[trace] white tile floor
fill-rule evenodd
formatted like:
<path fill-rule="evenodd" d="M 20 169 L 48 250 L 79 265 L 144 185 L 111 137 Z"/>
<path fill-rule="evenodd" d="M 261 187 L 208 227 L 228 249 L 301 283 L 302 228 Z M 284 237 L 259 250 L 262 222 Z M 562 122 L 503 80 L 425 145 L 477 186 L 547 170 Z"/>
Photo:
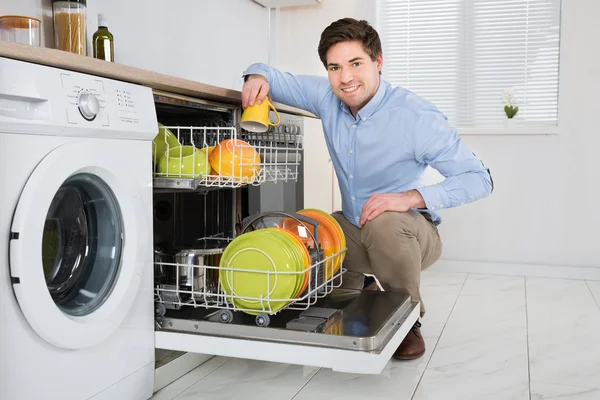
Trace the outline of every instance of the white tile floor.
<path fill-rule="evenodd" d="M 382 374 L 374 376 L 339 373 L 330 370 L 272 363 L 215 357 L 155 394 L 152 400 L 241 399 L 247 400 L 370 399 L 516 400 L 523 399 L 600 399 L 600 281 L 592 281 L 424 271 L 422 282 L 422 293 L 428 311 L 422 321 L 427 350 L 422 359 L 406 362 L 390 361 Z"/>

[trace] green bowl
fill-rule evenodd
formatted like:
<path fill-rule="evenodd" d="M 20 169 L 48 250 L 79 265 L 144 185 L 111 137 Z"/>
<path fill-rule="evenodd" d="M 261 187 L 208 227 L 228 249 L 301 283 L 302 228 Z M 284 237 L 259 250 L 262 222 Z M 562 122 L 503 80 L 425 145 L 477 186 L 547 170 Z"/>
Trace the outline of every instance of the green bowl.
<path fill-rule="evenodd" d="M 179 146 L 169 150 L 159 158 L 157 168 L 157 173 L 162 177 L 195 178 L 201 175 L 208 175 L 210 171 L 210 165 L 207 160 L 207 156 L 205 152 L 201 151 L 193 146 Z"/>
<path fill-rule="evenodd" d="M 154 164 L 166 151 L 171 149 L 175 147 L 179 147 L 180 145 L 176 135 L 171 132 L 168 128 L 165 128 L 163 124 L 158 122 L 159 131 L 158 135 L 154 138 L 152 146 L 152 163 Z"/>

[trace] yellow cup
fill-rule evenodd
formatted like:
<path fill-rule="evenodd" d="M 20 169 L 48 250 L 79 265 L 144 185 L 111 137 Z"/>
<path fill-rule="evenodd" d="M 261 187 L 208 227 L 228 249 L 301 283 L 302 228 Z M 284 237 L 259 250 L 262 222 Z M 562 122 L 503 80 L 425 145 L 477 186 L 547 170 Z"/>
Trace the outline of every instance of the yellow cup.
<path fill-rule="evenodd" d="M 270 126 L 278 126 L 280 123 L 280 117 L 277 111 L 270 101 L 266 97 L 261 104 L 256 103 L 252 106 L 247 107 L 244 111 L 241 118 L 240 125 L 242 128 L 250 132 L 266 132 Z M 272 123 L 269 118 L 269 109 L 272 109 L 275 113 L 277 117 L 277 123 Z"/>

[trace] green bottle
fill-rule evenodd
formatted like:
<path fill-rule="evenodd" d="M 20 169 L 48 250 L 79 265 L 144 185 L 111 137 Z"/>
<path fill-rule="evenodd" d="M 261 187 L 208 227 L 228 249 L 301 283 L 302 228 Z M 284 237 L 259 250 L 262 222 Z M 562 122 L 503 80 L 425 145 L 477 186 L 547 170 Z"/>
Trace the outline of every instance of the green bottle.
<path fill-rule="evenodd" d="M 98 14 L 98 29 L 93 35 L 93 57 L 99 59 L 106 60 L 104 61 L 114 62 L 114 39 L 113 35 L 109 31 L 107 27 L 107 20 L 103 14 Z"/>

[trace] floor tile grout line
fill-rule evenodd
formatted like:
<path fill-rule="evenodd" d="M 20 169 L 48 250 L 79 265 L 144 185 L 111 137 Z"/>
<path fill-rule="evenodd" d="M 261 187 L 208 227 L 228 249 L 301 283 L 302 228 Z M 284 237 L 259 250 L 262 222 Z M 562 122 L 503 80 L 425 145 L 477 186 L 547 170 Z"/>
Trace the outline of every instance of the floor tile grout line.
<path fill-rule="evenodd" d="M 446 327 L 447 323 L 451 316 L 453 312 L 463 290 L 467 280 L 470 274 L 466 273 L 464 281 L 452 307 L 436 341 L 430 356 L 421 374 L 417 383 L 414 388 L 412 393 L 410 399 L 413 400 L 419 386 L 420 385 L 424 375 L 433 356 Z"/>
<path fill-rule="evenodd" d="M 304 383 L 290 399 L 291 400 L 293 400 L 306 386 L 321 370 L 323 368 L 318 368 L 316 372 Z"/>
<path fill-rule="evenodd" d="M 524 283 L 525 311 L 526 333 L 526 337 L 527 359 L 527 364 L 528 384 L 529 400 L 531 400 L 531 363 L 530 354 L 529 331 L 529 318 L 528 307 L 527 284 L 527 278 L 528 277 L 524 276 Z"/>
<path fill-rule="evenodd" d="M 476 272 L 472 271 L 468 272 L 452 271 L 448 271 L 441 269 L 432 270 L 432 272 L 454 273 L 458 274 L 481 275 L 497 276 L 506 277 L 524 277 L 544 279 L 560 280 L 577 281 L 596 281 L 596 279 L 584 278 L 576 278 L 557 276 L 551 276 L 540 274 L 532 274 L 526 275 L 518 273 L 513 274 L 504 272 L 496 272 L 486 271 Z M 588 267 L 591 268 L 597 268 L 595 267 Z"/>
<path fill-rule="evenodd" d="M 225 359 L 222 363 L 217 366 L 205 375 L 203 376 L 199 379 L 195 381 L 190 385 L 185 388 L 179 392 L 173 397 L 172 396 L 171 400 L 176 400 L 180 395 L 193 386 L 214 372 L 228 362 L 228 361 L 232 359 L 230 357 Z M 196 368 L 200 368 L 212 359 L 212 358 L 195 368 L 179 378 L 175 381 L 171 383 L 171 384 L 181 379 L 188 374 L 189 374 L 195 370 Z M 167 385 L 165 388 L 168 387 Z"/>
<path fill-rule="evenodd" d="M 567 384 L 552 382 L 548 382 L 544 380 L 540 381 L 536 380 L 536 384 L 553 385 L 560 386 L 577 388 L 582 389 L 590 389 L 599 390 L 600 388 L 588 386 L 575 385 L 571 384 Z"/>
<path fill-rule="evenodd" d="M 600 309 L 600 299 L 597 299 L 594 294 L 587 280 L 584 280 L 585 283 L 592 296 L 592 297 L 596 303 L 599 309 Z"/>

